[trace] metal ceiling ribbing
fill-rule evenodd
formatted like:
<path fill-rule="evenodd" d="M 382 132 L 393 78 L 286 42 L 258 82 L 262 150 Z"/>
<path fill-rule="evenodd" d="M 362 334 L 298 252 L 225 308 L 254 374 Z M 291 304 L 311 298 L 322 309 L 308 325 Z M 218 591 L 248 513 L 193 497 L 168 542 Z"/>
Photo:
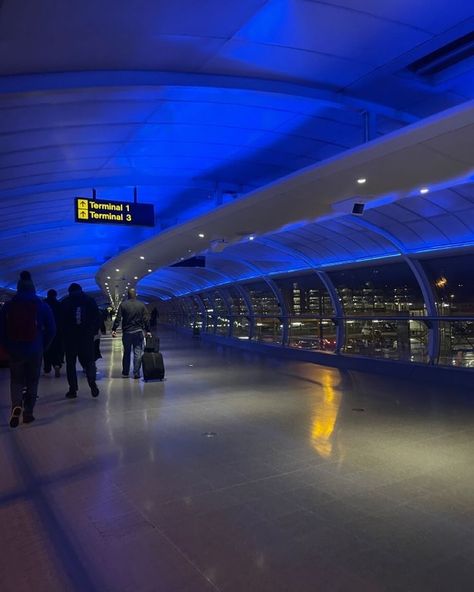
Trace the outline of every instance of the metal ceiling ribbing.
<path fill-rule="evenodd" d="M 474 184 L 470 183 L 428 194 L 409 197 L 394 203 L 368 209 L 362 220 L 367 224 L 361 224 L 359 217 L 352 215 L 340 216 L 313 223 L 304 224 L 286 231 L 277 232 L 230 246 L 219 254 L 210 253 L 206 258 L 206 269 L 171 268 L 164 268 L 150 275 L 142 282 L 148 293 L 159 296 L 161 284 L 166 285 L 177 296 L 209 289 L 209 279 L 214 271 L 221 275 L 214 279 L 214 286 L 253 279 L 273 274 L 320 269 L 357 262 L 374 262 L 406 253 L 447 252 L 451 249 L 474 244 Z M 182 280 L 192 273 L 194 286 L 183 287 Z M 453 211 L 449 211 L 450 200 L 453 200 Z"/>

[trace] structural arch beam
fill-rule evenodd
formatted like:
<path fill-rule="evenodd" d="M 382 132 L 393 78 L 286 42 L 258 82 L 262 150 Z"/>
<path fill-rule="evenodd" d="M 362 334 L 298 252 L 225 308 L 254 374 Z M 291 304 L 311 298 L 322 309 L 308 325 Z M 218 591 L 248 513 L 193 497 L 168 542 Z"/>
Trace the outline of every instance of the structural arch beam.
<path fill-rule="evenodd" d="M 26 93 L 104 87 L 155 87 L 171 86 L 228 89 L 252 91 L 263 93 L 273 93 L 313 99 L 329 107 L 366 113 L 367 112 L 377 114 L 409 124 L 420 119 L 411 113 L 386 106 L 375 102 L 362 99 L 344 93 L 331 91 L 316 85 L 309 86 L 277 80 L 225 75 L 173 72 L 129 70 L 64 72 L 56 73 L 3 76 L 0 82 L 0 94 Z"/>
<path fill-rule="evenodd" d="M 428 352 L 429 364 L 435 364 L 439 357 L 440 345 L 439 322 L 434 318 L 438 316 L 436 306 L 435 298 L 425 271 L 420 262 L 409 254 L 403 242 L 386 230 L 381 228 L 372 222 L 360 217 L 354 217 L 355 222 L 360 226 L 382 236 L 394 245 L 399 251 L 401 256 L 408 266 L 413 274 L 420 288 L 426 308 L 427 314 L 430 319 L 428 326 L 429 331 Z"/>
<path fill-rule="evenodd" d="M 327 291 L 336 316 L 333 321 L 336 326 L 336 353 L 340 353 L 345 343 L 345 330 L 343 322 L 344 313 L 335 287 L 327 273 L 318 269 L 317 264 L 305 254 L 293 248 L 282 246 L 277 240 L 266 238 L 259 238 L 258 242 L 266 244 L 279 251 L 300 259 L 311 270 L 317 275 L 325 287 Z"/>

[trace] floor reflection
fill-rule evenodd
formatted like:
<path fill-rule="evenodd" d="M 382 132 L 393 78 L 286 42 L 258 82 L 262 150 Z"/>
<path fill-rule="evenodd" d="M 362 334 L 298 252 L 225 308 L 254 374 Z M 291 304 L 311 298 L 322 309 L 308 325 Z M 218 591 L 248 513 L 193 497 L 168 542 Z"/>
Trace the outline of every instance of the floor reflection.
<path fill-rule="evenodd" d="M 312 401 L 312 409 L 311 442 L 313 447 L 320 456 L 327 459 L 333 455 L 333 435 L 342 399 L 342 394 L 337 389 L 340 379 L 339 373 L 329 369 L 323 368 L 318 368 L 318 378 L 322 387 L 322 393 L 318 390 Z"/>

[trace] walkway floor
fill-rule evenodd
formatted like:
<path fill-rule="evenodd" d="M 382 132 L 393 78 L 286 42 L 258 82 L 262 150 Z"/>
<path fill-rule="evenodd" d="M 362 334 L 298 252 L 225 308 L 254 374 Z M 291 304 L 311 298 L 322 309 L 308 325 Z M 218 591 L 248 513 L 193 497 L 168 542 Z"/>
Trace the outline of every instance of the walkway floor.
<path fill-rule="evenodd" d="M 167 382 L 145 383 L 120 377 L 121 341 L 103 340 L 104 359 L 99 362 L 101 395 L 92 400 L 83 376 L 77 401 L 65 400 L 66 378 L 42 377 L 35 424 L 8 428 L 8 370 L 0 370 L 2 398 L 0 437 L 0 587 L 3 592 L 182 592 L 471 591 L 474 585 L 474 402 L 466 394 L 405 381 L 340 371 L 306 363 L 289 362 L 210 345 L 171 333 L 162 334 L 162 347 L 167 365 Z"/>

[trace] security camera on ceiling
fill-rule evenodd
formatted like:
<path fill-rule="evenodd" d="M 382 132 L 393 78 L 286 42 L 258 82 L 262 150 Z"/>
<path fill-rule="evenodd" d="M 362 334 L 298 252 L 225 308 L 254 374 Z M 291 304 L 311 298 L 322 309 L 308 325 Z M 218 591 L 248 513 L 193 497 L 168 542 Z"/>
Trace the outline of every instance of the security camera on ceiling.
<path fill-rule="evenodd" d="M 364 212 L 365 204 L 360 202 L 355 202 L 353 205 L 352 210 L 352 214 L 359 215 L 363 215 Z"/>

